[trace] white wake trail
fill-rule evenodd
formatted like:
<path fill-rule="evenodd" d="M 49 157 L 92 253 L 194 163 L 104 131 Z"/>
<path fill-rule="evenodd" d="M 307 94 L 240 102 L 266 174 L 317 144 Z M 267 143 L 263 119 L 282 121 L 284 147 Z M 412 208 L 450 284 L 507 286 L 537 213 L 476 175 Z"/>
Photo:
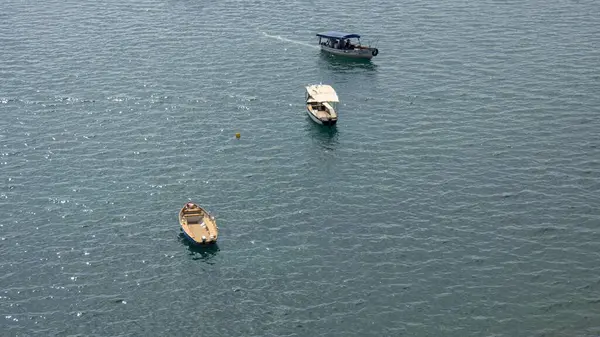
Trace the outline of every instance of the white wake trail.
<path fill-rule="evenodd" d="M 271 35 L 264 32 L 261 33 L 266 37 L 279 40 L 282 41 L 296 44 L 317 49 L 319 49 L 319 46 L 313 45 L 303 42 L 293 40 L 289 39 L 276 35 Z"/>

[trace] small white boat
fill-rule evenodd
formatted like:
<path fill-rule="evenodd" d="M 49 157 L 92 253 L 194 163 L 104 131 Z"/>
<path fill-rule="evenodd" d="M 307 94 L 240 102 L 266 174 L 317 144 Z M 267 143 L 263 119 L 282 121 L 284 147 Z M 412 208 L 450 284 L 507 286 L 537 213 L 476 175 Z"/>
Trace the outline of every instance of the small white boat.
<path fill-rule="evenodd" d="M 314 85 L 306 86 L 306 101 L 307 113 L 313 121 L 319 124 L 331 126 L 336 124 L 338 117 L 336 110 L 339 101 L 336 91 L 329 85 L 320 84 L 318 85 Z"/>
<path fill-rule="evenodd" d="M 316 34 L 319 38 L 319 43 L 321 50 L 335 55 L 353 58 L 366 59 L 370 59 L 375 56 L 377 56 L 379 52 L 377 48 L 366 46 L 362 46 L 360 42 L 360 35 L 352 33 L 339 32 L 335 31 L 325 32 Z"/>

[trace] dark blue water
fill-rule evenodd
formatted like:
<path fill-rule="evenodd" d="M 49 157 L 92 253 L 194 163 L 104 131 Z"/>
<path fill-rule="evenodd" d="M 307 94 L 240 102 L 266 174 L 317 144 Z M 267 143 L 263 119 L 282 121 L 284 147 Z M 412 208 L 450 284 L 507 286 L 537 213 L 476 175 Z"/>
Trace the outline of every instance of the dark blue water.
<path fill-rule="evenodd" d="M 0 336 L 492 336 L 600 336 L 600 118 L 600 8 L 595 1 L 446 1 L 404 2 L 144 1 L 118 2 L 66 1 L 27 2 L 8 0 L 0 18 Z M 176 212 L 191 199 L 215 214 L 221 231 L 218 245 L 210 249 L 191 248 L 180 235 Z M 316 47 L 316 32 L 333 29 L 358 32 L 381 53 L 370 62 L 349 62 L 324 56 Z M 303 86 L 322 82 L 333 85 L 341 99 L 338 126 L 332 129 L 318 127 L 305 115 Z"/>

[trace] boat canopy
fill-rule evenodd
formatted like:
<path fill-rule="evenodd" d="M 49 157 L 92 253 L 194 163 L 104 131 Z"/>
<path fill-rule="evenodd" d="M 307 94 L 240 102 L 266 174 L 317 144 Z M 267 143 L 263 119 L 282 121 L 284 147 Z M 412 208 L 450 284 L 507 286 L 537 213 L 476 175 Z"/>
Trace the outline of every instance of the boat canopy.
<path fill-rule="evenodd" d="M 308 96 L 307 102 L 339 102 L 337 94 L 333 88 L 329 85 L 319 84 L 321 85 L 315 85 L 307 86 L 306 89 Z"/>
<path fill-rule="evenodd" d="M 358 34 L 342 32 L 334 31 L 327 31 L 329 32 L 325 32 L 316 34 L 316 36 L 326 38 L 346 39 L 353 38 L 360 38 L 360 35 Z"/>

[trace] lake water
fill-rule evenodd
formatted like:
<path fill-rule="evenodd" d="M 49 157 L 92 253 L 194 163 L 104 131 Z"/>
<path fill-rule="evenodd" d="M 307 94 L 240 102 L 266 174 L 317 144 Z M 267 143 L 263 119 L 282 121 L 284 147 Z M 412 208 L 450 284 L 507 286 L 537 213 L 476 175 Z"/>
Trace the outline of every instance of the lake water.
<path fill-rule="evenodd" d="M 593 0 L 460 1 L 229 1 L 27 1 L 7 0 L 0 17 L 0 336 L 600 336 L 600 6 Z M 190 199 L 215 214 L 221 231 L 218 245 L 207 250 L 190 247 L 181 237 L 176 213 Z M 316 46 L 316 32 L 335 29 L 362 33 L 362 42 L 377 45 L 380 54 L 370 62 L 348 62 L 323 55 Z M 304 85 L 330 83 L 341 97 L 339 125 L 332 129 L 317 126 L 304 112 Z"/>

